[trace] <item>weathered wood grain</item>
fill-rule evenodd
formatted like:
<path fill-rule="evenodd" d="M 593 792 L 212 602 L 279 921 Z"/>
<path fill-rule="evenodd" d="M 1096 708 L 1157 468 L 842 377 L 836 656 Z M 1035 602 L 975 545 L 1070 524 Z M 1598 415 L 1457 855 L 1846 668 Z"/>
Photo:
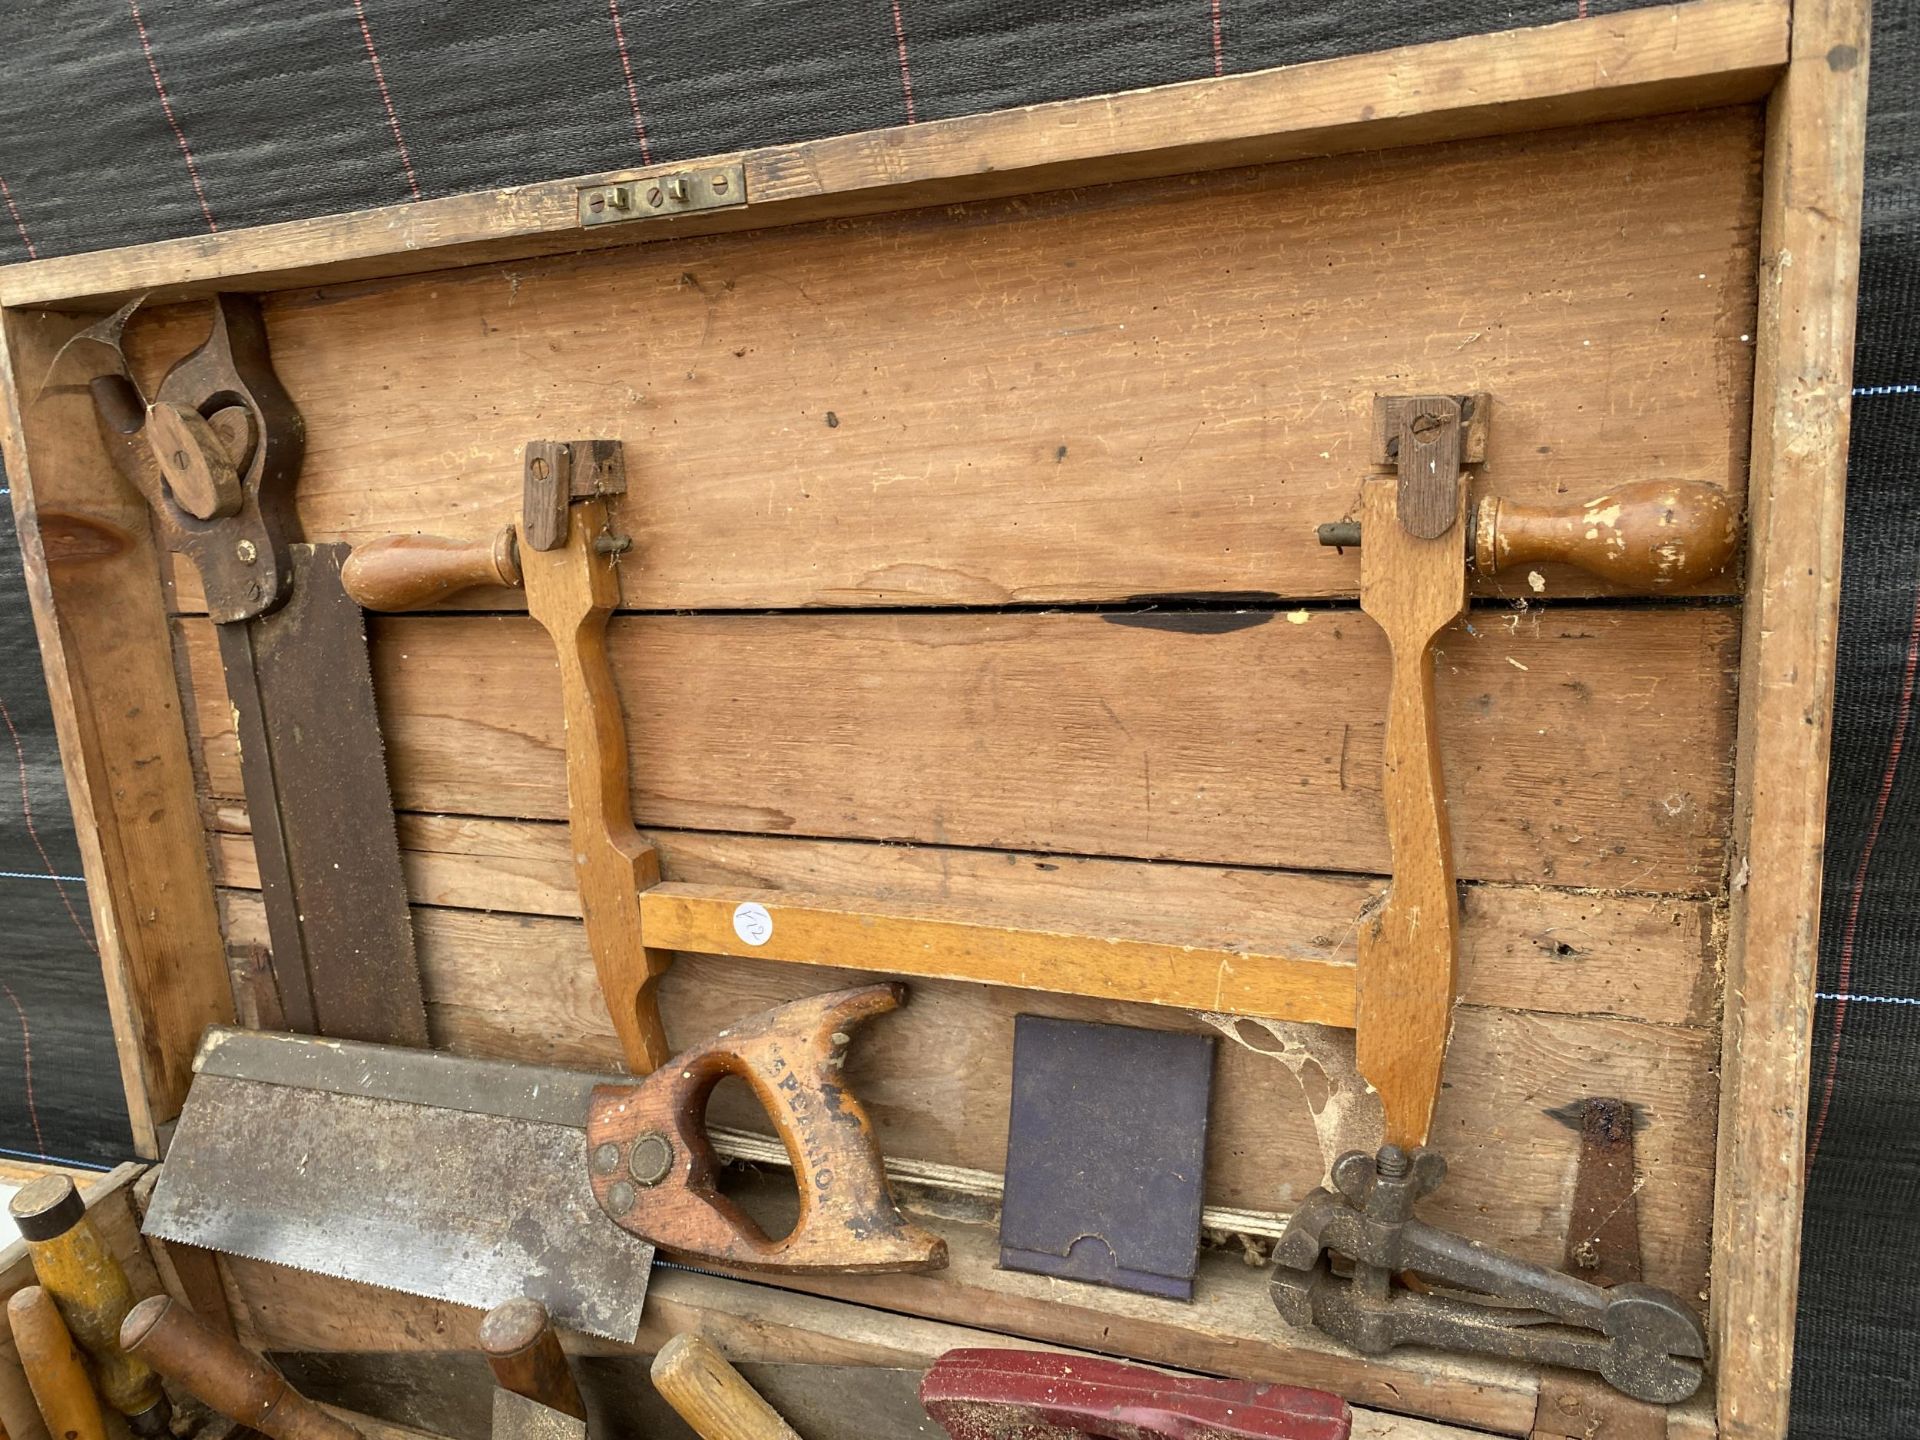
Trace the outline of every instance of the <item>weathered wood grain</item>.
<path fill-rule="evenodd" d="M 206 1025 L 231 1018 L 210 869 L 194 803 L 195 777 L 173 665 L 164 599 L 146 505 L 119 477 L 101 446 L 91 401 L 71 369 L 54 370 L 61 348 L 79 326 L 71 316 L 8 312 L 0 355 L 0 429 L 22 557 L 84 872 L 95 946 L 100 958 L 136 1150 L 158 1154 L 158 1127 L 175 1117 L 188 1087 L 192 1054 Z"/>
<path fill-rule="evenodd" d="M 441 274 L 365 289 L 284 292 L 266 302 L 276 364 L 309 423 L 299 506 L 310 538 L 359 541 L 410 530 L 478 539 L 518 513 L 523 444 L 544 434 L 623 439 L 632 471 L 619 514 L 637 544 L 622 572 L 625 605 L 651 609 L 1097 601 L 1169 593 L 1354 594 L 1359 565 L 1316 544 L 1315 525 L 1350 514 L 1368 458 L 1374 392 L 1493 392 L 1486 484 L 1519 501 L 1574 502 L 1641 478 L 1711 482 L 1744 493 L 1758 165 L 1756 112 L 1737 110 L 1163 181 Z M 205 322 L 193 306 L 137 337 L 142 355 L 179 350 Z M 1608 584 L 1566 566 L 1534 566 L 1548 597 L 1609 592 Z M 1408 189 L 1460 198 L 1394 224 Z M 1526 566 L 1481 591 L 1531 597 Z"/>
<path fill-rule="evenodd" d="M 1791 66 L 1769 104 L 1754 423 L 1750 603 L 1742 649 L 1734 866 L 1723 1056 L 1724 1091 L 1715 1215 L 1717 1295 L 1712 1331 L 1722 1373 L 1720 1427 L 1728 1440 L 1776 1440 L 1787 1433 L 1809 1128 L 1808 1097 L 1826 812 L 1827 760 L 1832 721 L 1859 256 L 1870 32 L 1868 0 L 1801 0 L 1795 7 Z"/>
<path fill-rule="evenodd" d="M 1358 1405 L 1388 1406 L 1500 1433 L 1527 1434 L 1538 1382 L 1520 1366 L 1412 1349 L 1365 1362 L 1313 1333 L 1288 1330 L 1272 1310 L 1265 1271 L 1218 1252 L 1202 1255 L 1196 1300 L 1189 1305 L 998 1270 L 994 1229 L 916 1213 L 948 1241 L 952 1262 L 947 1270 L 924 1276 L 826 1278 L 760 1277 L 761 1282 L 661 1270 L 654 1278 L 640 1336 L 632 1347 L 570 1333 L 567 1349 L 587 1356 L 649 1351 L 680 1329 L 697 1328 L 740 1362 L 803 1360 L 831 1364 L 919 1365 L 958 1344 L 1068 1346 L 1137 1356 L 1160 1364 L 1334 1389 Z M 258 1319 L 254 1342 L 268 1348 L 324 1352 L 470 1349 L 480 1312 L 235 1258 L 236 1289 Z M 1706 1404 L 1698 1400 L 1670 1411 L 1675 1440 L 1709 1440 L 1713 1425 Z M 1432 1432 L 1415 1420 L 1405 1432 L 1362 1411 L 1355 1416 L 1355 1436 L 1425 1437 Z"/>
<path fill-rule="evenodd" d="M 1658 114 L 1760 97 L 1786 58 L 1789 7 L 1784 0 L 1696 0 L 1297 66 L 710 157 L 692 163 L 744 163 L 750 205 L 660 223 L 580 229 L 577 187 L 616 177 L 589 176 L 13 266 L 0 272 L 0 303 L 12 306 L 117 299 L 130 292 L 201 293 L 219 286 L 263 290 L 441 269 L 456 265 L 924 205 L 1103 181 Z"/>
<path fill-rule="evenodd" d="M 1384 889 L 1382 880 L 1299 873 L 927 847 L 656 830 L 643 837 L 660 849 L 666 878 L 699 884 L 776 889 L 819 887 L 837 895 L 900 904 L 954 904 L 998 923 L 1110 930 L 1150 942 L 1351 960 L 1355 953 L 1356 916 Z M 1462 995 L 1470 1005 L 1636 1019 L 1659 1024 L 1711 1025 L 1718 1011 L 1713 903 L 1689 898 L 1476 884 L 1463 889 Z M 403 814 L 398 821 L 412 899 L 425 906 L 580 918 L 567 831 L 559 824 Z M 258 879 L 243 812 L 228 810 L 214 839 L 221 884 L 257 889 Z"/>
<path fill-rule="evenodd" d="M 1240 629 L 1245 617 L 1167 617 L 1150 629 L 1079 614 L 615 618 L 610 645 L 626 704 L 637 821 L 650 825 L 1378 873 L 1390 870 L 1380 792 L 1387 649 L 1375 625 L 1356 613 L 1301 611 Z M 1437 645 L 1441 741 L 1460 874 L 1468 878 L 1704 894 L 1722 884 L 1736 614 L 1715 608 L 1555 610 L 1471 617 Z M 559 690 L 550 641 L 523 617 L 396 617 L 374 622 L 374 666 L 396 802 L 403 810 L 555 819 L 565 815 Z M 209 781 L 217 798 L 241 794 L 232 728 L 208 627 L 183 620 Z"/>
<path fill-rule="evenodd" d="M 1430 1210 L 1481 1237 L 1557 1264 L 1579 1136 L 1549 1112 L 1594 1094 L 1619 1095 L 1640 1106 L 1648 1122 L 1639 1158 L 1649 1181 L 1640 1198 L 1648 1277 L 1690 1293 L 1704 1285 L 1714 1087 L 1711 1031 L 1594 1017 L 1515 1013 L 1461 1006 L 1434 1132 L 1455 1173 Z M 907 1006 L 866 1028 L 848 1069 L 888 1154 L 999 1173 L 1004 1163 L 1013 1015 L 1031 1012 L 1205 1032 L 1206 1023 L 1185 1013 L 947 982 L 917 981 Z M 415 914 L 434 1042 L 461 1052 L 604 1070 L 617 1069 L 619 1053 L 578 924 L 551 919 L 420 908 Z M 1244 1024 L 1229 1033 L 1216 1067 L 1207 1201 L 1225 1207 L 1286 1212 L 1320 1180 L 1330 1159 L 1314 1114 L 1352 1065 L 1352 1037 L 1311 1027 L 1282 1027 L 1285 1040 Z M 668 1039 L 686 1046 L 764 1008 L 866 979 L 863 973 L 682 955 L 660 983 Z M 242 892 L 226 894 L 229 935 L 256 939 L 258 900 Z M 1303 1088 L 1277 1053 L 1287 1043 L 1311 1054 Z M 715 1115 L 716 1123 L 767 1129 L 749 1108 Z"/>
<path fill-rule="evenodd" d="M 569 1351 L 596 1359 L 649 1353 L 677 1333 L 702 1333 L 738 1363 L 778 1363 L 925 1368 L 954 1347 L 1011 1347 L 1057 1351 L 1066 1347 L 1038 1339 L 874 1309 L 859 1294 L 846 1301 L 715 1274 L 662 1270 L 654 1274 L 640 1332 L 631 1346 L 571 1333 L 562 1336 Z M 257 1348 L 322 1354 L 472 1350 L 480 1312 L 258 1262 L 235 1259 L 236 1287 L 260 1318 L 247 1337 Z M 1531 1382 L 1510 1368 L 1429 1353 L 1398 1357 L 1391 1382 L 1405 1387 L 1404 1393 L 1378 1392 L 1385 1404 L 1509 1423 L 1524 1413 Z M 1217 1329 L 1180 1347 L 1201 1369 L 1226 1369 L 1219 1358 L 1253 1347 L 1276 1352 L 1272 1368 L 1296 1376 L 1321 1367 L 1303 1382 L 1327 1387 L 1357 1369 L 1352 1360 L 1307 1336 L 1296 1349 L 1285 1334 L 1236 1337 Z M 1355 1440 L 1431 1440 L 1475 1434 L 1385 1411 L 1355 1408 Z M 1255 1271 L 1228 1263 L 1209 1270 L 1209 1278 L 1253 1301 L 1264 1279 Z M 1119 1293 L 1074 1286 L 1061 1300 L 1097 1301 Z M 1698 1440 L 1698 1421 L 1683 1420 L 1675 1435 Z M 1165 1330 L 1164 1316 L 1153 1316 L 1154 1328 Z M 1128 1318 L 1124 1330 L 1145 1328 Z"/>

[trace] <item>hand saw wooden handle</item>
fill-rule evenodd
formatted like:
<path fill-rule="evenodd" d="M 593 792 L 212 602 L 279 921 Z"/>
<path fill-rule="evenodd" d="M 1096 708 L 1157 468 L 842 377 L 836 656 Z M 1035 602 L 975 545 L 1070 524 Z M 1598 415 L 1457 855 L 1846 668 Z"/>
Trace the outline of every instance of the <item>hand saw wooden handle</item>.
<path fill-rule="evenodd" d="M 602 1208 L 620 1226 L 664 1248 L 733 1266 L 786 1273 L 868 1273 L 937 1269 L 946 1265 L 946 1242 L 905 1222 L 894 1204 L 867 1115 L 842 1080 L 845 1055 L 857 1024 L 902 1003 L 905 986 L 875 985 L 821 995 L 770 1010 L 721 1032 L 709 1045 L 679 1053 L 639 1086 L 597 1086 L 588 1114 L 587 1145 L 591 1184 Z M 705 1106 L 716 1085 L 730 1074 L 745 1079 L 772 1119 L 793 1166 L 799 1199 L 798 1217 L 787 1237 L 775 1242 L 716 1186 L 721 1163 L 704 1129 Z"/>
<path fill-rule="evenodd" d="M 53 1440 L 107 1440 L 103 1415 L 79 1352 L 50 1295 L 38 1285 L 25 1287 L 8 1298 L 7 1312 L 14 1343 L 31 1392 Z"/>
<path fill-rule="evenodd" d="M 702 1440 L 801 1440 L 776 1411 L 713 1346 L 697 1334 L 685 1333 L 673 1337 L 658 1353 L 649 1372 L 656 1390 Z"/>
<path fill-rule="evenodd" d="M 1480 497 L 1474 509 L 1472 556 L 1474 568 L 1486 576 L 1524 563 L 1563 562 L 1635 590 L 1654 591 L 1696 583 L 1724 570 L 1733 558 L 1739 528 L 1732 499 L 1724 489 L 1707 483 L 1648 480 L 1628 484 L 1577 506 L 1532 505 L 1494 495 Z"/>
<path fill-rule="evenodd" d="M 144 1300 L 129 1313 L 121 1332 L 121 1343 L 215 1411 L 274 1440 L 363 1440 L 361 1433 L 298 1393 L 268 1361 L 208 1326 L 184 1306 L 163 1295 Z"/>
<path fill-rule="evenodd" d="M 519 587 L 522 577 L 515 528 L 508 525 L 487 539 L 466 541 L 416 534 L 386 536 L 355 547 L 342 567 L 341 581 L 349 596 L 364 609 L 385 613 L 422 609 L 465 590 L 488 585 Z"/>

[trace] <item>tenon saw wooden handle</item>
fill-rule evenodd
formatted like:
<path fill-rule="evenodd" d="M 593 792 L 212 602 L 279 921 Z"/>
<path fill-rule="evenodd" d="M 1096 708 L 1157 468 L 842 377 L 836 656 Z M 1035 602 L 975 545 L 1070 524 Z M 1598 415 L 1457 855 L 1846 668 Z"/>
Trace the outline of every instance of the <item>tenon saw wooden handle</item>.
<path fill-rule="evenodd" d="M 650 1373 L 656 1390 L 703 1440 L 800 1440 L 797 1435 L 768 1403 L 712 1345 L 694 1333 L 683 1333 L 668 1341 L 655 1358 Z"/>
<path fill-rule="evenodd" d="M 894 1009 L 906 996 L 905 986 L 890 984 L 836 991 L 783 1005 L 730 1026 L 704 1046 L 680 1052 L 638 1085 L 596 1085 L 589 1109 L 586 1139 L 590 1182 L 600 1207 L 621 1227 L 666 1249 L 741 1268 L 788 1273 L 858 1274 L 939 1269 L 947 1263 L 946 1242 L 906 1221 L 895 1206 L 867 1115 L 845 1082 L 844 1062 L 852 1034 L 863 1020 Z M 786 1237 L 773 1240 L 716 1184 L 723 1163 L 713 1150 L 704 1122 L 706 1103 L 716 1086 L 730 1074 L 745 1079 L 771 1119 L 788 1153 L 798 1194 L 798 1216 Z"/>
<path fill-rule="evenodd" d="M 1474 508 L 1471 551 L 1474 567 L 1485 576 L 1522 564 L 1560 561 L 1633 590 L 1654 591 L 1697 583 L 1723 571 L 1733 558 L 1738 529 L 1733 503 L 1727 491 L 1708 483 L 1649 480 L 1631 483 L 1576 506 L 1533 505 L 1493 495 L 1480 497 Z"/>
<path fill-rule="evenodd" d="M 551 1409 L 560 1411 L 584 1422 L 587 1418 L 586 1409 L 545 1305 L 525 1297 L 507 1301 L 485 1314 L 479 1329 L 479 1342 L 498 1386 Z"/>
<path fill-rule="evenodd" d="M 522 579 L 516 532 L 510 525 L 485 540 L 465 541 L 426 535 L 396 535 L 384 537 L 356 546 L 342 567 L 341 582 L 351 598 L 364 609 L 385 612 L 422 609 L 464 590 L 490 585 L 518 587 Z"/>
<path fill-rule="evenodd" d="M 86 1212 L 85 1204 L 69 1176 L 49 1173 L 23 1188 L 10 1200 L 9 1211 L 31 1255 L 37 1278 L 58 1307 L 69 1332 L 92 1360 L 102 1399 L 126 1418 L 137 1436 L 156 1437 L 167 1435 L 172 1409 L 152 1368 L 124 1352 L 119 1339 L 120 1327 L 135 1300 L 127 1275 Z"/>
<path fill-rule="evenodd" d="M 29 1387 L 53 1440 L 107 1440 L 102 1411 L 78 1350 L 51 1297 L 41 1286 L 27 1286 L 10 1297 L 6 1308 L 14 1341 Z"/>
<path fill-rule="evenodd" d="M 124 1349 L 140 1356 L 211 1409 L 274 1440 L 362 1440 L 361 1433 L 298 1393 L 268 1361 L 208 1326 L 184 1306 L 163 1295 L 149 1298 L 133 1308 L 120 1332 Z"/>

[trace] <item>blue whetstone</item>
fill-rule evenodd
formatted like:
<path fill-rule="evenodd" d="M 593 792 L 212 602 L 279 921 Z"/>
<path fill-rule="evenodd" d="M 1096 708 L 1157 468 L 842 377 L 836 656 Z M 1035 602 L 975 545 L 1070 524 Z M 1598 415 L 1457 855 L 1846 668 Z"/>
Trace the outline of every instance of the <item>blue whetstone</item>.
<path fill-rule="evenodd" d="M 1022 1015 L 1017 1017 L 1006 1182 L 1001 1224 L 1001 1267 L 1100 1284 L 1174 1299 L 1191 1300 L 1198 1251 L 1214 1037 Z"/>

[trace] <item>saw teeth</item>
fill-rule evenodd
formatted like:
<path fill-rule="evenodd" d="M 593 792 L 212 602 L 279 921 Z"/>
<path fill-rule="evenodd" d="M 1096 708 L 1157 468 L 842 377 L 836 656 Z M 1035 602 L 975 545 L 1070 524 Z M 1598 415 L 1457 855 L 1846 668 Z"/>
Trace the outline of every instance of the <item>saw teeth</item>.
<path fill-rule="evenodd" d="M 141 1232 L 169 1242 L 209 1249 L 221 1254 L 345 1283 L 349 1283 L 429 1301 L 471 1308 L 466 1302 L 401 1285 L 387 1284 L 321 1270 L 284 1259 L 276 1259 L 231 1245 L 208 1246 L 204 1239 L 184 1234 L 168 1234 L 165 1228 L 147 1226 Z M 638 1333 L 638 1319 L 631 1330 L 623 1331 L 592 1322 L 578 1316 L 570 1316 L 563 1320 L 556 1316 L 556 1323 L 562 1328 L 593 1335 L 622 1344 L 632 1344 Z"/>

